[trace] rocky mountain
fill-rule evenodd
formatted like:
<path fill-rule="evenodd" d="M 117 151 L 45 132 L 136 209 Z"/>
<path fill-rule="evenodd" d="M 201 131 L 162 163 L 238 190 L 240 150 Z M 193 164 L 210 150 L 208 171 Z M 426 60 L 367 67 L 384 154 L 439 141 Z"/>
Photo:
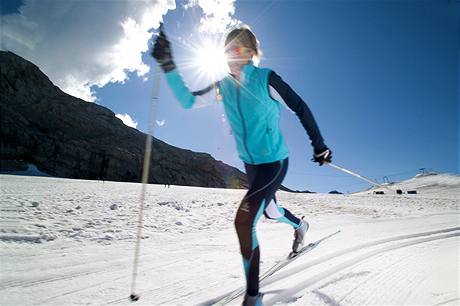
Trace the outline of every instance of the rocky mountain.
<path fill-rule="evenodd" d="M 65 93 L 52 83 L 49 79 L 38 67 L 13 53 L 0 51 L 0 117 L 1 121 L 0 138 L 0 156 L 2 166 L 18 164 L 32 164 L 42 171 L 54 176 L 71 178 L 90 179 L 104 178 L 108 180 L 137 182 L 141 181 L 146 134 L 123 124 L 112 111 L 102 106 L 79 99 Z M 206 153 L 198 153 L 172 146 L 160 140 L 153 138 L 153 144 L 149 182 L 156 183 L 209 187 L 234 188 L 243 188 L 247 186 L 245 175 L 237 169 L 216 160 Z"/>

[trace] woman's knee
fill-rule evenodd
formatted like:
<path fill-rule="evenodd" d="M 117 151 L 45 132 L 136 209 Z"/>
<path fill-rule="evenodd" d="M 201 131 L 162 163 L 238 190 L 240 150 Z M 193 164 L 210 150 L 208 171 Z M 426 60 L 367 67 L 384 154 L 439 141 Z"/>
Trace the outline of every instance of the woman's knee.
<path fill-rule="evenodd" d="M 278 206 L 274 200 L 271 200 L 264 210 L 264 214 L 267 218 L 275 220 L 280 218 L 284 216 L 284 209 Z"/>

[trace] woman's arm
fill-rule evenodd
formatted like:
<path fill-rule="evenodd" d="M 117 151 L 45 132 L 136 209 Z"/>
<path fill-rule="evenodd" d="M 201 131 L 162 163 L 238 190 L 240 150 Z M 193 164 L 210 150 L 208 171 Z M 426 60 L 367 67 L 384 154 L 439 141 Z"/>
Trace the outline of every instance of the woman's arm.
<path fill-rule="evenodd" d="M 217 82 L 199 91 L 191 92 L 181 77 L 173 60 L 171 47 L 168 39 L 161 27 L 160 26 L 160 31 L 151 54 L 161 66 L 165 74 L 166 79 L 175 96 L 183 108 L 189 109 L 194 106 L 197 97 L 202 97 L 207 93 L 217 86 Z"/>
<path fill-rule="evenodd" d="M 183 80 L 177 69 L 173 69 L 165 74 L 166 79 L 175 96 L 180 103 L 184 108 L 189 109 L 193 107 L 198 97 L 205 97 L 203 96 L 211 92 L 211 90 L 216 88 L 217 82 L 210 85 L 204 89 L 197 91 L 191 92 Z"/>
<path fill-rule="evenodd" d="M 286 104 L 297 116 L 308 134 L 315 152 L 315 153 L 323 151 L 327 149 L 322 136 L 312 113 L 307 105 L 301 98 L 287 83 L 282 80 L 282 78 L 273 71 L 271 71 L 269 77 L 269 85 L 279 94 Z"/>

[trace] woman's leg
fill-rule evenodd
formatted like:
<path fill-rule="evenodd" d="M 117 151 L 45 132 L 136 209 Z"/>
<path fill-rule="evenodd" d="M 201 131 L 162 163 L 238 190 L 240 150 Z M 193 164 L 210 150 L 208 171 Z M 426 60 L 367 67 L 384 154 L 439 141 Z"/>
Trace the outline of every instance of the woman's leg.
<path fill-rule="evenodd" d="M 299 227 L 301 223 L 300 219 L 296 217 L 288 210 L 284 208 L 280 207 L 276 199 L 275 194 L 272 199 L 267 203 L 264 213 L 265 217 L 276 220 L 279 222 L 282 222 L 292 226 L 295 230 Z M 254 175 L 251 167 L 246 167 L 246 171 L 248 176 L 248 179 L 250 186 L 253 179 Z M 283 162 L 284 167 L 286 167 L 286 172 L 288 167 L 288 159 L 285 159 Z"/>
<path fill-rule="evenodd" d="M 246 169 L 248 173 L 248 180 L 250 183 L 250 188 L 241 203 L 237 212 L 235 220 L 235 225 L 240 244 L 247 285 L 247 294 L 254 296 L 258 294 L 259 288 L 259 268 L 260 252 L 256 232 L 256 224 L 265 210 L 267 202 L 273 198 L 274 194 L 279 187 L 286 174 L 287 166 L 284 160 L 279 162 L 257 165 L 246 165 Z"/>
<path fill-rule="evenodd" d="M 301 220 L 293 215 L 290 211 L 278 205 L 275 196 L 268 204 L 265 209 L 264 213 L 267 218 L 277 220 L 278 222 L 282 222 L 292 226 L 295 230 L 296 229 L 301 225 Z"/>

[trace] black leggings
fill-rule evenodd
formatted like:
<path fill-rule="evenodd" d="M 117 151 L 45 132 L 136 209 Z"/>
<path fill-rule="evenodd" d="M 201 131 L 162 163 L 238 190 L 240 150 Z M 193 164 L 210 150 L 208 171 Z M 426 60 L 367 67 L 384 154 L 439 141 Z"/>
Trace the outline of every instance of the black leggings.
<path fill-rule="evenodd" d="M 271 219 L 286 223 L 296 228 L 300 225 L 300 220 L 294 216 L 287 210 L 278 206 L 276 202 L 275 195 L 283 180 L 286 174 L 288 166 L 288 159 L 280 161 L 257 165 L 253 165 L 245 164 L 249 185 L 249 190 L 241 202 L 235 218 L 235 225 L 239 240 L 247 284 L 247 294 L 254 296 L 258 294 L 259 288 L 259 269 L 260 253 L 256 233 L 256 225 L 262 214 Z"/>

